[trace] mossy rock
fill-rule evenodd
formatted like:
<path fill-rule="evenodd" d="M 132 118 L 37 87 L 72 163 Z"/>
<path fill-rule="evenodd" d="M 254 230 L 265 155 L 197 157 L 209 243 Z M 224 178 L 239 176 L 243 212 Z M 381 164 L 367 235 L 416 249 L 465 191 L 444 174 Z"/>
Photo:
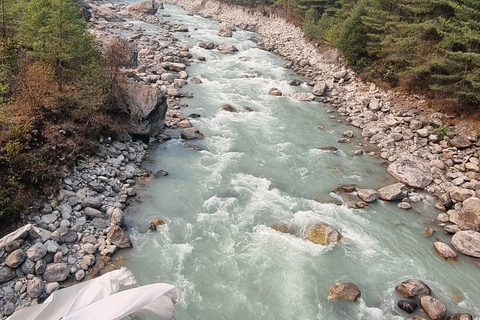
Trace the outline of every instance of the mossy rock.
<path fill-rule="evenodd" d="M 322 223 L 320 224 L 316 224 L 307 231 L 305 239 L 310 241 L 316 244 L 327 245 L 341 241 L 342 236 L 339 231 L 327 224 Z"/>

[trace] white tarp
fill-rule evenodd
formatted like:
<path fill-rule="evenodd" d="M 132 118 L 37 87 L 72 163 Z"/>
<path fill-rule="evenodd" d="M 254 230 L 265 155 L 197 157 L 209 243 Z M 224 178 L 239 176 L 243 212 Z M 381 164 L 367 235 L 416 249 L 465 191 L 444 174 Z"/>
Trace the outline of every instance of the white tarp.
<path fill-rule="evenodd" d="M 142 310 L 148 310 L 160 320 L 174 320 L 174 304 L 180 299 L 180 293 L 175 286 L 163 283 L 152 284 L 127 290 L 117 293 L 120 285 L 131 285 L 136 282 L 130 272 L 125 267 L 119 270 L 113 271 L 100 277 L 54 292 L 44 303 L 19 310 L 6 320 L 81 320 L 92 319 L 113 320 L 120 319 L 135 312 Z"/>

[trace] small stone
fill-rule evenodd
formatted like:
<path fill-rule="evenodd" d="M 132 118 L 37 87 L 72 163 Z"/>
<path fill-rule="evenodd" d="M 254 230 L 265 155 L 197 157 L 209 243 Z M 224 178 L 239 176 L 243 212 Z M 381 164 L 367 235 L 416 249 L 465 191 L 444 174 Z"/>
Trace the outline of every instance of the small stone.
<path fill-rule="evenodd" d="M 379 198 L 380 194 L 375 190 L 371 189 L 358 189 L 357 193 L 359 197 L 359 198 L 368 203 L 375 201 Z"/>
<path fill-rule="evenodd" d="M 403 282 L 395 288 L 399 293 L 408 298 L 420 295 L 429 295 L 431 291 L 430 290 L 428 286 L 420 280 L 414 279 L 410 279 Z"/>
<path fill-rule="evenodd" d="M 31 260 L 35 262 L 39 260 L 44 257 L 47 253 L 47 249 L 44 244 L 40 243 L 36 243 L 26 251 L 27 257 Z"/>
<path fill-rule="evenodd" d="M 320 223 L 313 226 L 307 231 L 305 238 L 310 241 L 316 244 L 327 245 L 341 241 L 342 235 L 336 229 L 324 223 Z"/>
<path fill-rule="evenodd" d="M 60 287 L 58 282 L 51 282 L 46 284 L 45 289 L 46 294 L 49 295 L 58 290 L 59 288 Z"/>
<path fill-rule="evenodd" d="M 414 312 L 414 311 L 418 306 L 418 304 L 416 302 L 407 300 L 399 300 L 397 304 L 399 308 L 410 314 Z"/>
<path fill-rule="evenodd" d="M 6 266 L 1 268 L 0 269 L 0 283 L 8 282 L 9 281 L 15 278 L 16 275 L 15 270 L 12 269 Z"/>
<path fill-rule="evenodd" d="M 397 204 L 397 207 L 404 210 L 408 210 L 412 208 L 412 205 L 410 203 L 406 202 L 401 202 Z"/>
<path fill-rule="evenodd" d="M 28 296 L 34 299 L 38 298 L 39 297 L 44 293 L 45 287 L 44 282 L 35 276 L 34 278 L 28 281 L 27 288 L 27 292 Z"/>
<path fill-rule="evenodd" d="M 76 272 L 75 275 L 75 280 L 77 281 L 81 281 L 85 276 L 85 272 L 84 270 L 80 270 Z"/>
<path fill-rule="evenodd" d="M 50 264 L 46 267 L 46 271 L 43 275 L 45 281 L 50 282 L 59 282 L 63 281 L 68 277 L 69 273 L 69 269 L 66 263 L 54 263 L 54 264 Z"/>
<path fill-rule="evenodd" d="M 446 244 L 441 242 L 435 242 L 434 244 L 434 248 L 435 250 L 443 259 L 448 260 L 452 260 L 457 258 L 457 254 Z"/>
<path fill-rule="evenodd" d="M 438 300 L 428 295 L 420 297 L 420 304 L 422 308 L 429 317 L 433 320 L 443 320 L 446 312 L 446 308 L 444 304 Z"/>
<path fill-rule="evenodd" d="M 472 320 L 473 318 L 473 316 L 469 314 L 463 313 L 454 313 L 456 314 L 452 314 L 446 319 L 449 320 Z"/>
<path fill-rule="evenodd" d="M 5 261 L 5 264 L 10 267 L 13 268 L 15 268 L 22 264 L 25 260 L 26 259 L 26 255 L 24 251 L 21 249 L 17 249 L 8 255 Z"/>

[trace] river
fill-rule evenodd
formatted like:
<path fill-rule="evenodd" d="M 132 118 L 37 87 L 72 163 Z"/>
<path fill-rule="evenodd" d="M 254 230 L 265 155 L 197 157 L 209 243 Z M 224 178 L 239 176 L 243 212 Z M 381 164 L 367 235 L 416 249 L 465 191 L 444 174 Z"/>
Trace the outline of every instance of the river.
<path fill-rule="evenodd" d="M 231 39 L 217 36 L 219 22 L 195 16 L 187 16 L 183 9 L 166 4 L 159 14 L 171 14 L 168 20 L 189 26 L 190 33 L 176 33 L 179 41 L 187 43 L 193 56 L 205 56 L 206 62 L 194 62 L 187 70 L 191 77 L 200 77 L 202 84 L 188 84 L 184 89 L 195 94 L 194 98 L 181 100 L 190 106 L 181 109 L 184 114 L 197 113 L 202 117 L 190 121 L 205 135 L 205 139 L 194 142 L 206 150 L 185 149 L 181 140 L 171 140 L 151 148 L 149 161 L 144 166 L 154 171 L 165 170 L 170 174 L 139 186 L 142 202 L 130 211 L 127 222 L 134 247 L 117 255 L 134 274 L 140 285 L 156 282 L 172 283 L 180 289 L 182 297 L 176 308 L 177 320 L 200 319 L 407 319 L 408 315 L 395 306 L 401 296 L 393 290 L 398 283 L 411 278 L 421 279 L 431 287 L 433 296 L 446 304 L 448 313 L 464 311 L 480 316 L 479 271 L 464 255 L 456 262 L 443 261 L 433 250 L 433 242 L 438 239 L 449 244 L 449 237 L 432 223 L 438 213 L 434 208 L 435 201 L 427 195 L 409 211 L 397 209 L 396 203 L 376 202 L 366 209 L 351 209 L 353 194 L 331 194 L 340 184 L 355 184 L 362 188 L 377 188 L 393 183 L 380 159 L 366 155 L 354 156 L 350 151 L 363 148 L 356 145 L 361 139 L 354 139 L 352 144 L 338 144 L 337 140 L 345 130 L 352 130 L 324 105 L 314 102 L 303 102 L 267 94 L 273 86 L 290 95 L 298 91 L 309 91 L 308 86 L 292 87 L 287 82 L 300 77 L 282 66 L 284 61 L 272 54 L 261 50 L 250 39 L 255 33 L 238 30 Z M 344 237 L 338 245 L 320 246 L 302 239 L 306 229 L 318 222 L 328 223 L 340 231 Z M 353 282 L 363 293 L 357 302 L 335 302 L 328 299 L 329 288 L 336 282 Z M 240 50 L 231 56 L 199 48 L 197 43 L 204 41 L 232 43 Z M 148 222 L 158 216 L 167 222 L 155 232 L 147 231 Z M 288 223 L 291 232 L 287 234 L 275 231 L 270 226 L 277 223 Z M 160 32 L 155 26 L 134 22 L 151 33 Z M 431 237 L 422 237 L 422 231 L 429 226 L 437 231 Z M 240 111 L 232 113 L 220 109 L 226 102 Z M 317 148 L 331 145 L 339 149 L 336 153 L 322 151 Z"/>

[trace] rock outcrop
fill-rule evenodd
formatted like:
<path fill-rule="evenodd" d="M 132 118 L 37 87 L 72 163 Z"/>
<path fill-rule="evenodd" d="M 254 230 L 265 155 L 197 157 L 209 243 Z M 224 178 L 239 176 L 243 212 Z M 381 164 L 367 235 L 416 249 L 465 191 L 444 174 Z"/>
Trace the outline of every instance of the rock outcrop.
<path fill-rule="evenodd" d="M 138 14 L 153 15 L 157 12 L 159 8 L 158 5 L 155 0 L 148 0 L 143 2 L 130 4 L 126 8 L 127 11 L 133 14 Z"/>

